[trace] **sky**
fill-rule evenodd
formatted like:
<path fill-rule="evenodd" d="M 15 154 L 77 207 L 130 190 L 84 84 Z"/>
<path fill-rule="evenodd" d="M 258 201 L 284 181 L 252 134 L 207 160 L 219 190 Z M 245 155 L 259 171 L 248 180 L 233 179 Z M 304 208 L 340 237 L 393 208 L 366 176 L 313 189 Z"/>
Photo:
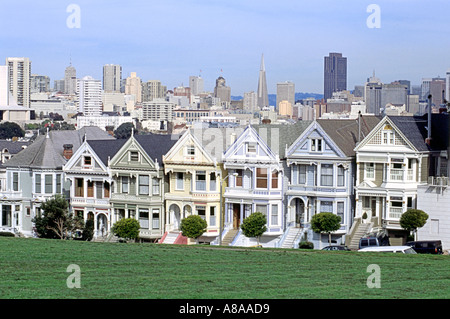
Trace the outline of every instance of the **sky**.
<path fill-rule="evenodd" d="M 104 64 L 121 64 L 124 78 L 134 71 L 143 81 L 159 80 L 170 89 L 181 85 L 189 86 L 189 75 L 199 75 L 204 78 L 206 90 L 213 91 L 217 77 L 224 76 L 233 96 L 256 90 L 262 53 L 264 57 L 269 94 L 276 94 L 276 83 L 290 81 L 295 83 L 296 92 L 323 93 L 323 59 L 331 52 L 341 52 L 347 59 L 347 89 L 353 89 L 355 85 L 363 85 L 373 72 L 386 84 L 396 80 L 410 80 L 413 85 L 419 85 L 422 78 L 443 76 L 450 67 L 450 0 L 390 0 L 386 1 L 344 0 L 271 0 L 146 0 L 89 0 L 50 0 L 44 1 L 0 0 L 0 66 L 6 57 L 29 57 L 32 62 L 32 74 L 49 75 L 53 87 L 53 81 L 64 77 L 64 69 L 71 63 L 77 70 L 77 78 L 89 75 L 102 80 L 102 69 Z M 78 15 L 67 8 L 74 3 L 80 10 Z M 379 22 L 379 28 L 370 28 L 367 20 Z M 367 11 L 370 4 L 377 4 L 379 11 Z M 79 27 L 69 27 L 68 21 L 79 22 Z"/>

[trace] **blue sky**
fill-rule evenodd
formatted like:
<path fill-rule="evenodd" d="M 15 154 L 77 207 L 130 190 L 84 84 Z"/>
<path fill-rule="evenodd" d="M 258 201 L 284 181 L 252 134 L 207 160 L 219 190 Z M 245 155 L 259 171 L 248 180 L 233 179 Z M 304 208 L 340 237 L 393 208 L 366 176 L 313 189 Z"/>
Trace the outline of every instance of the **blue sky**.
<path fill-rule="evenodd" d="M 320 0 L 316 1 L 290 0 L 269 1 L 265 0 L 175 0 L 149 1 L 139 0 L 121 1 L 93 0 L 89 1 L 65 0 L 40 1 L 0 0 L 0 61 L 9 56 L 26 56 L 32 60 L 32 72 L 50 76 L 51 80 L 62 79 L 70 57 L 79 77 L 90 75 L 101 80 L 103 64 L 122 64 L 124 78 L 134 71 L 144 80 L 159 79 L 170 89 L 179 85 L 188 85 L 189 76 L 201 74 L 205 81 L 205 89 L 213 90 L 216 77 L 223 75 L 235 96 L 257 89 L 257 85 L 261 54 L 264 53 L 269 93 L 276 93 L 276 83 L 289 80 L 295 83 L 297 92 L 323 93 L 323 57 L 330 52 L 342 52 L 348 59 L 348 88 L 363 84 L 373 71 L 384 83 L 405 78 L 418 85 L 423 77 L 443 77 L 450 66 L 450 0 L 395 0 L 385 1 L 369 0 Z M 370 14 L 366 11 L 368 4 L 379 4 L 381 16 L 381 28 L 367 28 L 366 21 Z M 66 21 L 70 14 L 65 11 L 72 2 L 80 7 L 81 28 L 67 28 Z"/>

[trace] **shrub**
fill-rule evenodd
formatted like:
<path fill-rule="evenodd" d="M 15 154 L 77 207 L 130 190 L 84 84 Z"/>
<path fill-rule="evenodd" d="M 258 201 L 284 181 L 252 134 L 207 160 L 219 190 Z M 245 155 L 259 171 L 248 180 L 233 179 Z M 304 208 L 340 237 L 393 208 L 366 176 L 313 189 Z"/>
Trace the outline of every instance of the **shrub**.
<path fill-rule="evenodd" d="M 0 232 L 0 237 L 15 237 L 15 234 L 14 234 L 10 232 Z"/>
<path fill-rule="evenodd" d="M 82 233 L 82 240 L 87 241 L 91 241 L 93 237 L 94 231 L 94 221 L 90 219 L 88 219 L 85 224 L 85 226 Z"/>
<path fill-rule="evenodd" d="M 112 228 L 113 233 L 117 236 L 121 238 L 128 239 L 137 239 L 139 235 L 140 224 L 139 223 L 136 219 L 132 218 L 124 218 L 115 223 Z"/>
<path fill-rule="evenodd" d="M 314 249 L 314 244 L 312 242 L 304 241 L 299 243 L 299 249 Z"/>
<path fill-rule="evenodd" d="M 192 215 L 182 219 L 180 227 L 181 230 L 183 235 L 189 238 L 196 239 L 202 235 L 206 230 L 207 226 L 207 222 L 197 215 Z"/>

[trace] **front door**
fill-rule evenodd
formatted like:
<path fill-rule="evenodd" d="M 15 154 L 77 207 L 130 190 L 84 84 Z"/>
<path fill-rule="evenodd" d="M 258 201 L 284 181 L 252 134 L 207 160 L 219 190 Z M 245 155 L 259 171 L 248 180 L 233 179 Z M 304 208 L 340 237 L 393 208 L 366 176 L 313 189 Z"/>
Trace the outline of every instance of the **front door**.
<path fill-rule="evenodd" d="M 233 204 L 233 227 L 234 229 L 238 229 L 240 225 L 240 204 Z"/>

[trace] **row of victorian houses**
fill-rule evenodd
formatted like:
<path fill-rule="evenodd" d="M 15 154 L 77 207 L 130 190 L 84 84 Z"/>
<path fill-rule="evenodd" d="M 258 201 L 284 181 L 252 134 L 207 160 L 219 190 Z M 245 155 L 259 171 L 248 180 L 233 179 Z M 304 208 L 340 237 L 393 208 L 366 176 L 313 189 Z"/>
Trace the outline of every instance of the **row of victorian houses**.
<path fill-rule="evenodd" d="M 163 243 L 186 243 L 187 239 L 180 234 L 181 219 L 195 213 L 207 221 L 207 230 L 199 240 L 211 244 L 245 246 L 256 245 L 256 239 L 244 237 L 239 226 L 255 210 L 267 216 L 267 230 L 259 242 L 266 247 L 297 247 L 301 240 L 312 241 L 316 249 L 325 245 L 329 238 L 313 232 L 309 226 L 313 215 L 322 212 L 331 212 L 341 217 L 341 228 L 332 235 L 333 242 L 354 247 L 361 236 L 373 232 L 381 232 L 389 236 L 392 245 L 403 243 L 407 236 L 398 223 L 401 216 L 408 208 L 420 208 L 418 190 L 422 187 L 423 203 L 429 203 L 446 191 L 448 171 L 448 115 L 434 113 L 430 122 L 426 117 L 388 116 L 384 117 L 362 116 L 355 120 L 320 119 L 313 121 L 301 121 L 291 125 L 258 125 L 229 129 L 210 128 L 202 129 L 190 128 L 180 135 L 133 135 L 127 139 L 116 139 L 96 127 L 86 127 L 77 131 L 50 131 L 7 160 L 0 168 L 1 189 L 0 194 L 0 231 L 9 231 L 28 236 L 34 236 L 32 218 L 41 214 L 40 205 L 55 194 L 62 194 L 68 199 L 72 213 L 94 220 L 96 238 L 110 238 L 112 225 L 122 218 L 133 217 L 141 223 L 140 239 Z M 430 237 L 433 231 L 441 232 L 440 238 L 448 233 L 448 217 L 439 214 L 438 226 L 431 226 Z M 442 207 L 438 213 L 448 212 L 450 207 Z"/>

